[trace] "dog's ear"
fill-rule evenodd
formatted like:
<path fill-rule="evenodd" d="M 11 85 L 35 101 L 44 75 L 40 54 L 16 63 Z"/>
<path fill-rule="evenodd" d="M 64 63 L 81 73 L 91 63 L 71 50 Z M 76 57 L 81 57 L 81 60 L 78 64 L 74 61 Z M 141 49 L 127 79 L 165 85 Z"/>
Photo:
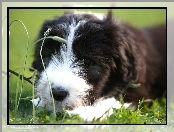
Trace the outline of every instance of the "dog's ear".
<path fill-rule="evenodd" d="M 129 41 L 132 41 L 131 37 L 124 26 L 120 23 L 118 23 L 118 21 L 114 16 L 112 10 L 109 10 L 106 16 L 105 23 L 104 32 L 105 30 L 105 35 L 110 39 L 110 43 L 107 45 L 110 46 L 114 60 L 114 63 L 112 64 L 112 68 L 116 75 L 118 81 L 119 79 L 121 82 L 125 82 L 125 83 L 135 79 L 134 75 L 135 70 L 134 69 L 135 65 L 134 64 L 135 62 L 133 54 L 131 53 L 132 51 L 131 45 Z"/>
<path fill-rule="evenodd" d="M 117 67 L 116 72 L 120 73 L 121 77 L 122 75 L 122 80 L 125 82 L 134 82 L 137 78 L 137 54 L 134 52 L 135 48 L 133 43 L 135 43 L 130 39 L 132 38 L 128 38 L 131 36 L 128 36 L 124 37 L 120 36 L 121 38 L 117 44 L 118 44 L 118 49 L 115 55 L 115 62 Z"/>
<path fill-rule="evenodd" d="M 114 59 L 113 58 L 114 62 L 112 64 L 112 69 L 114 72 L 117 79 L 118 77 L 117 81 L 124 82 L 129 82 L 129 81 L 131 77 L 131 71 L 133 66 L 132 65 L 130 61 L 131 57 L 132 59 L 131 55 L 127 40 L 126 36 L 124 36 L 123 31 L 122 25 L 119 23 L 118 25 L 117 20 L 114 16 L 112 10 L 109 10 L 104 21 L 105 21 L 105 28 L 104 26 L 105 35 L 110 39 L 110 43 L 109 41 L 108 45 L 110 48 L 111 53 Z"/>
<path fill-rule="evenodd" d="M 109 37 L 111 41 L 109 45 L 110 45 L 113 57 L 114 57 L 115 65 L 115 73 L 117 74 L 118 78 L 122 79 L 122 81 L 126 82 L 135 81 L 137 78 L 137 69 L 138 71 L 137 64 L 137 57 L 138 59 L 137 50 L 136 43 L 137 43 L 135 39 L 133 39 L 137 37 L 129 30 L 134 30 L 133 27 L 122 24 L 119 20 L 115 19 L 115 18 L 111 10 L 109 10 L 106 19 L 105 34 Z"/>

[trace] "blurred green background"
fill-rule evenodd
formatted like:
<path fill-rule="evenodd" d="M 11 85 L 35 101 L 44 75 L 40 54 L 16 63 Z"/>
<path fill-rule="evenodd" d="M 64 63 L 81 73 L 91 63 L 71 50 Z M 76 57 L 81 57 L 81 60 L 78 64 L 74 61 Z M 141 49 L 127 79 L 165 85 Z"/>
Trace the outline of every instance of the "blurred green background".
<path fill-rule="evenodd" d="M 55 16 L 59 16 L 63 14 L 64 10 L 62 9 L 10 9 L 9 12 L 9 23 L 10 23 L 14 20 L 19 20 L 23 22 L 27 29 L 29 37 L 29 45 L 33 44 L 36 39 L 38 33 L 44 20 L 48 19 L 52 19 Z M 123 21 L 128 22 L 138 27 L 140 27 L 151 26 L 167 22 L 166 21 L 166 10 L 164 9 L 113 9 L 113 14 L 119 19 Z M 12 70 L 21 66 L 21 63 L 26 52 L 28 39 L 27 38 L 27 34 L 24 28 L 21 23 L 17 22 L 15 22 L 10 26 L 9 47 L 9 68 L 12 69 Z M 10 94 L 10 110 L 14 109 L 14 102 L 16 94 L 17 78 L 17 77 L 12 75 L 10 78 L 9 84 Z M 24 82 L 24 87 L 22 91 L 22 98 L 26 98 L 28 96 L 32 96 L 32 85 L 26 82 Z M 102 13 L 106 14 L 108 10 L 100 9 L 85 9 L 83 10 L 77 10 L 80 11 L 90 11 L 98 13 Z M 26 66 L 31 66 L 31 63 L 33 59 L 33 48 L 28 54 Z M 26 101 L 21 101 L 21 104 L 19 108 L 21 111 L 25 111 L 27 114 L 27 111 L 24 107 L 28 108 Z M 25 73 L 26 78 L 32 74 L 32 73 L 27 69 Z M 21 74 L 23 69 L 16 71 L 17 72 Z M 28 112 L 30 113 L 31 111 L 30 109 Z"/>

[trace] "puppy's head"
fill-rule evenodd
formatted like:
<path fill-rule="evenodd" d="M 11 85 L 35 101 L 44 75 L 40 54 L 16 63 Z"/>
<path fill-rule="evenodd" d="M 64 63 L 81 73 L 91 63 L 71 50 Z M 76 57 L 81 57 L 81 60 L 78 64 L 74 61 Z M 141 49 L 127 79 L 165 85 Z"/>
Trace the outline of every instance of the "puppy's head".
<path fill-rule="evenodd" d="M 111 96 L 116 96 L 118 93 L 116 86 L 120 87 L 123 81 L 127 81 L 129 76 L 132 76 L 128 72 L 127 68 L 130 67 L 126 58 L 126 54 L 123 45 L 122 32 L 120 32 L 121 27 L 119 27 L 117 22 L 112 18 L 111 12 L 109 12 L 108 15 L 101 17 L 92 14 L 78 13 L 67 13 L 60 17 L 50 20 L 45 21 L 40 31 L 39 38 L 43 38 L 45 33 L 49 28 L 48 36 L 58 36 L 63 38 L 67 40 L 66 44 L 55 41 L 51 39 L 45 39 L 44 41 L 37 43 L 34 54 L 35 58 L 33 62 L 33 67 L 38 70 L 39 74 L 37 75 L 37 79 L 35 84 L 37 95 L 41 98 L 43 105 L 46 105 L 47 109 L 52 109 L 52 94 L 54 99 L 57 111 L 62 108 L 71 109 L 83 105 L 90 105 L 97 99 L 101 97 L 111 95 L 110 92 L 111 89 L 115 89 L 114 95 Z M 39 55 L 41 51 L 42 56 Z"/>

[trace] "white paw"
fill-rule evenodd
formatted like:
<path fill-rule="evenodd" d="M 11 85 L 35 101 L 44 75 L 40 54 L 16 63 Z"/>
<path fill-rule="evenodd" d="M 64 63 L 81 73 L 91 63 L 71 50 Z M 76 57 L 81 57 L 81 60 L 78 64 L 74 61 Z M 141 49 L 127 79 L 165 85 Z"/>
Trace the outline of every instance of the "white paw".
<path fill-rule="evenodd" d="M 75 108 L 75 109 L 71 111 L 66 111 L 70 114 L 77 114 L 85 121 L 90 122 L 101 117 L 103 115 L 99 113 L 101 112 L 96 113 L 96 109 L 95 111 L 94 107 L 90 106 L 81 106 L 77 108 Z"/>
<path fill-rule="evenodd" d="M 78 114 L 84 121 L 91 122 L 91 121 L 99 119 L 102 120 L 107 116 L 111 115 L 113 113 L 113 109 L 111 108 L 115 108 L 118 109 L 122 107 L 121 103 L 114 98 L 110 98 L 106 99 L 101 99 L 96 102 L 93 106 L 81 106 L 71 111 L 66 111 L 70 114 Z M 124 104 L 123 107 L 127 108 L 130 104 Z"/>

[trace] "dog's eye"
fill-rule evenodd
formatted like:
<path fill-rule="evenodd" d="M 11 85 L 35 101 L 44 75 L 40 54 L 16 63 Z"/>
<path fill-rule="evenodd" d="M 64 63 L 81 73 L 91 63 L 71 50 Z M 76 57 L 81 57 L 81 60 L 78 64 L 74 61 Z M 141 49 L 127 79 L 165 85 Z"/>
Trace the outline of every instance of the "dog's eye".
<path fill-rule="evenodd" d="M 89 59 L 85 59 L 87 58 L 83 59 L 84 64 L 87 66 L 91 64 L 91 60 Z"/>

